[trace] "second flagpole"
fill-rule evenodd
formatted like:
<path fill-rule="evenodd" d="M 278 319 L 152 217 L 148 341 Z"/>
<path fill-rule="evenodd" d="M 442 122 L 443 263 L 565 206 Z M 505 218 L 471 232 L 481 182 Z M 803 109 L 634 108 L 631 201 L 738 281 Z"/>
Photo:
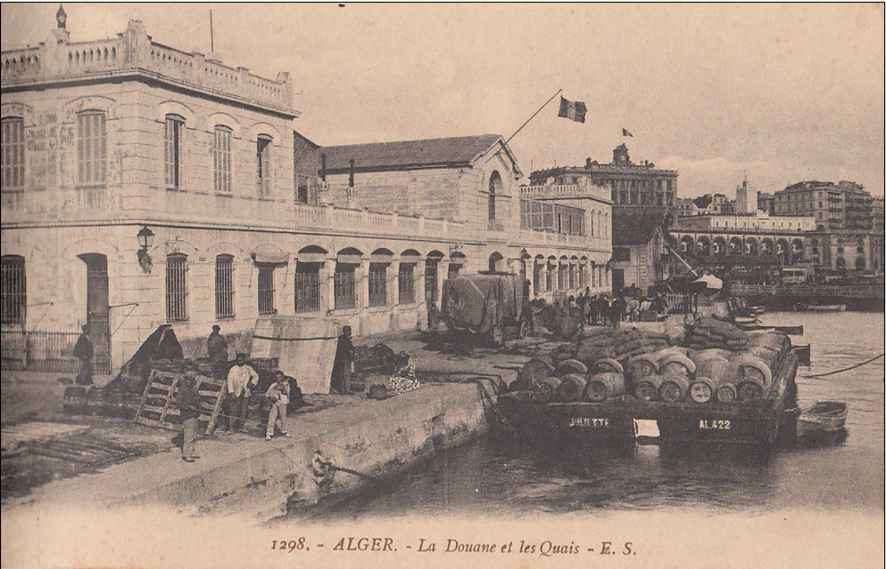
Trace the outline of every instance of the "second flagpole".
<path fill-rule="evenodd" d="M 505 145 L 509 142 L 536 116 L 555 98 L 562 93 L 562 89 L 558 89 L 558 91 L 552 96 L 540 107 L 511 135 L 505 140 Z"/>

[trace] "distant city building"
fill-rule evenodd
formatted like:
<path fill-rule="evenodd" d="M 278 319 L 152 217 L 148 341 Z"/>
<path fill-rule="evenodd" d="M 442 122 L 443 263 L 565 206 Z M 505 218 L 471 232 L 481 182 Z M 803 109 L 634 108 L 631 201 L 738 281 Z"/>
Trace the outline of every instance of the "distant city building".
<path fill-rule="evenodd" d="M 694 198 L 693 202 L 697 208 L 700 215 L 725 215 L 736 213 L 735 201 L 731 200 L 725 195 L 721 193 L 715 193 L 713 194 L 707 194 Z"/>
<path fill-rule="evenodd" d="M 845 230 L 850 231 L 869 231 L 873 229 L 872 211 L 873 207 L 871 194 L 865 190 L 862 185 L 848 181 L 842 181 L 838 183 L 814 181 L 804 181 L 788 186 L 784 190 L 774 193 L 774 215 L 799 216 L 811 216 L 815 218 L 819 231 Z"/>
<path fill-rule="evenodd" d="M 749 186 L 746 176 L 741 184 L 736 187 L 735 213 L 739 215 L 747 215 L 756 213 L 758 201 L 757 196 L 757 191 Z"/>
<path fill-rule="evenodd" d="M 583 167 L 577 166 L 556 167 L 532 172 L 530 178 L 532 185 L 559 184 L 574 184 L 583 178 L 590 178 L 593 184 L 607 187 L 611 193 L 611 199 L 615 207 L 657 207 L 668 208 L 673 205 L 678 190 L 677 185 L 678 172 L 674 170 L 657 169 L 652 162 L 635 163 L 631 160 L 627 146 L 622 144 L 613 149 L 612 161 L 608 163 L 600 163 L 588 157 Z"/>
<path fill-rule="evenodd" d="M 612 291 L 618 291 L 626 287 L 639 287 L 645 294 L 651 286 L 670 277 L 670 269 L 665 254 L 666 234 L 664 229 L 666 213 L 659 209 L 627 208 L 614 208 L 614 223 L 612 257 Z"/>
<path fill-rule="evenodd" d="M 761 211 L 770 215 L 774 215 L 774 196 L 772 193 L 764 192 L 757 192 L 757 209 Z"/>
<path fill-rule="evenodd" d="M 700 211 L 691 198 L 678 198 L 680 197 L 674 199 L 671 210 L 674 216 L 681 217 L 691 216 L 700 214 Z"/>
<path fill-rule="evenodd" d="M 873 230 L 878 233 L 884 233 L 886 230 L 886 211 L 884 211 L 884 197 L 872 197 L 872 204 Z"/>

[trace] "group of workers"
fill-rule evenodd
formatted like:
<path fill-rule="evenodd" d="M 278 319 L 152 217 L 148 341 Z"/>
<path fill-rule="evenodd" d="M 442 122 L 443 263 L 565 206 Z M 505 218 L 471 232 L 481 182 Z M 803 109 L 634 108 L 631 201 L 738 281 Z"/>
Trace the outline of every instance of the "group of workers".
<path fill-rule="evenodd" d="M 635 297 L 626 297 L 622 292 L 615 295 L 600 294 L 591 296 L 590 289 L 586 289 L 576 297 L 569 296 L 566 302 L 571 309 L 580 311 L 586 324 L 617 327 L 620 322 L 627 321 L 636 322 L 640 320 L 640 314 L 649 311 L 661 312 L 663 308 L 663 297 L 659 296 L 647 297 L 642 295 Z"/>
<path fill-rule="evenodd" d="M 250 401 L 254 391 L 259 388 L 259 375 L 249 363 L 247 354 L 238 352 L 234 364 L 228 368 L 228 346 L 219 326 L 215 324 L 207 341 L 207 350 L 214 374 L 218 377 L 225 377 L 223 409 L 219 416 L 219 426 L 220 434 L 243 432 L 248 415 Z M 290 404 L 304 405 L 303 396 L 296 379 L 286 376 L 282 370 L 276 370 L 273 375 L 274 381 L 264 390 L 263 400 L 268 412 L 265 434 L 266 440 L 270 441 L 278 434 L 284 437 L 289 437 L 286 424 L 287 410 Z M 197 458 L 195 445 L 200 411 L 200 398 L 196 388 L 196 379 L 193 372 L 185 372 L 177 398 L 178 407 L 181 414 L 183 435 L 182 448 L 182 460 L 192 462 Z"/>

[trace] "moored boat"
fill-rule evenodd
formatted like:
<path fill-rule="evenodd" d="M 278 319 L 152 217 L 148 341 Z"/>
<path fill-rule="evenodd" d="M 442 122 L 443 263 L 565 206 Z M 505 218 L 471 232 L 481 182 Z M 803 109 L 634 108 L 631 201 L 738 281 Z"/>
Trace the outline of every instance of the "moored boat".
<path fill-rule="evenodd" d="M 798 425 L 801 435 L 805 435 L 817 433 L 836 433 L 841 431 L 845 428 L 845 424 L 848 414 L 848 408 L 845 402 L 837 401 L 818 401 L 811 407 L 802 411 L 798 420 Z"/>

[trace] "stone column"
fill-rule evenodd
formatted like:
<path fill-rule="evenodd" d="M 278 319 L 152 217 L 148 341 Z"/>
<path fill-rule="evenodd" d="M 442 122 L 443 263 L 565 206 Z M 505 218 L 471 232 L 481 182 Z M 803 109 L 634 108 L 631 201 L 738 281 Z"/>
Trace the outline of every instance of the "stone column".
<path fill-rule="evenodd" d="M 321 310 L 331 311 L 335 309 L 334 301 L 335 297 L 334 278 L 336 264 L 337 262 L 335 257 L 330 257 L 321 267 L 319 277 L 321 285 Z M 325 281 L 325 286 L 322 285 Z"/>
<path fill-rule="evenodd" d="M 438 308 L 442 306 L 442 301 L 443 283 L 448 277 L 449 266 L 450 264 L 448 260 L 440 260 L 437 265 L 437 293 L 436 295 Z"/>
<path fill-rule="evenodd" d="M 399 291 L 398 280 L 400 261 L 398 260 L 393 260 L 388 267 L 386 291 L 388 300 L 388 305 L 391 307 L 396 307 L 399 303 Z"/>
<path fill-rule="evenodd" d="M 362 259 L 358 271 L 359 280 L 357 282 L 358 298 L 357 307 L 361 309 L 361 310 L 369 307 L 369 267 L 370 261 L 368 257 Z"/>

